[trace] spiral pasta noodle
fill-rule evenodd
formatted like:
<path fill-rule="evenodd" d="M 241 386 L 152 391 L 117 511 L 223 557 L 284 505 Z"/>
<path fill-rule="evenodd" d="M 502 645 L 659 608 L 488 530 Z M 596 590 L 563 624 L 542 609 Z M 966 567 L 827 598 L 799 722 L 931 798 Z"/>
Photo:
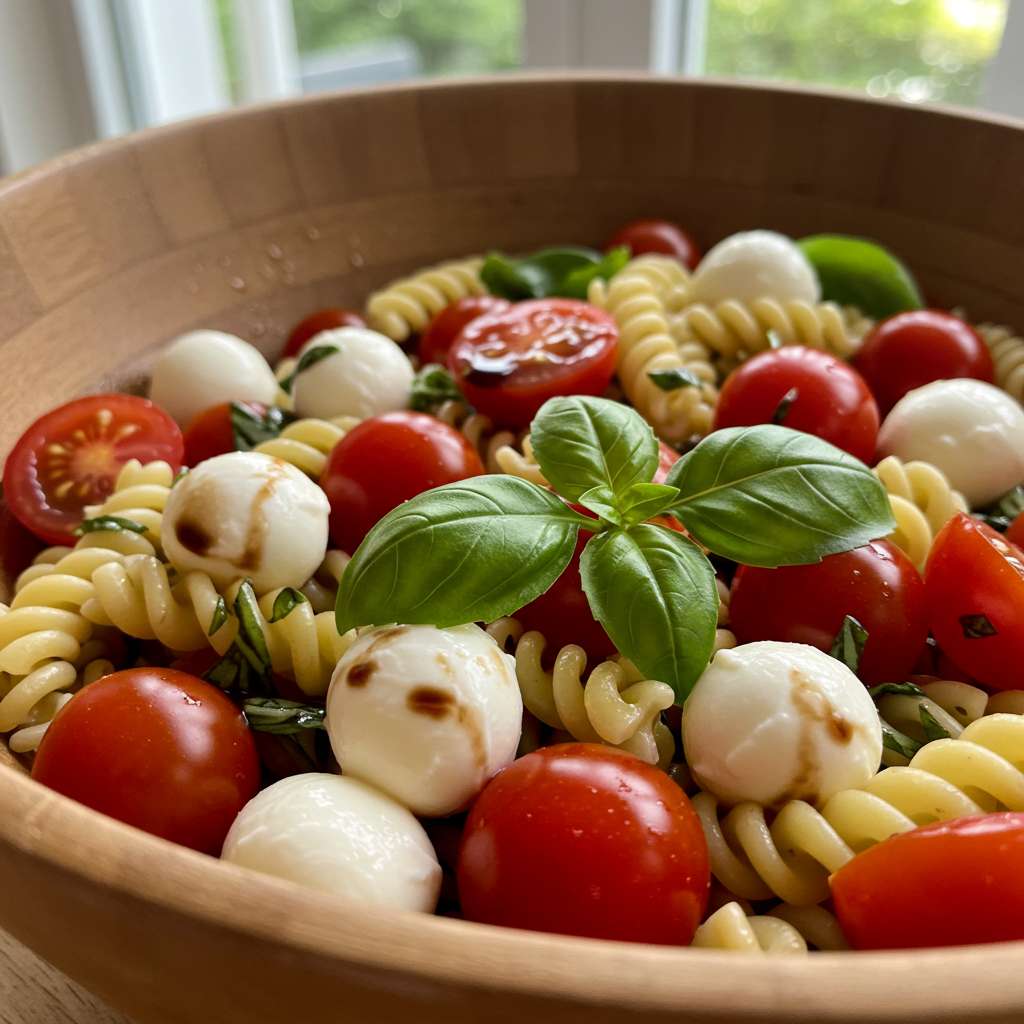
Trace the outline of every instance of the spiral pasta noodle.
<path fill-rule="evenodd" d="M 979 718 L 964 729 L 957 739 L 937 739 L 921 748 L 906 767 L 887 767 L 862 788 L 840 792 L 829 799 L 820 811 L 803 801 L 790 801 L 781 808 L 769 825 L 763 806 L 747 802 L 739 804 L 719 819 L 717 800 L 706 791 L 692 798 L 708 841 L 713 875 L 728 889 L 744 899 L 757 900 L 776 897 L 796 906 L 815 904 L 828 897 L 828 876 L 865 848 L 926 823 L 982 814 L 1002 809 L 1024 811 L 1024 716 L 999 713 Z"/>
<path fill-rule="evenodd" d="M 488 632 L 505 649 L 511 648 L 515 656 L 517 676 L 526 709 L 537 719 L 552 728 L 565 731 L 578 741 L 601 743 L 621 748 L 637 755 L 649 763 L 668 764 L 675 750 L 675 742 L 669 729 L 660 720 L 661 712 L 672 706 L 676 700 L 672 689 L 665 683 L 646 679 L 625 659 L 602 661 L 584 679 L 587 657 L 582 647 L 568 644 L 557 653 L 552 671 L 548 672 L 541 663 L 546 641 L 538 631 L 525 632 L 515 619 L 503 618 L 488 626 Z"/>
<path fill-rule="evenodd" d="M 680 344 L 670 331 L 666 304 L 662 296 L 665 288 L 660 265 L 642 258 L 632 261 L 609 281 L 594 279 L 589 288 L 589 302 L 606 310 L 616 322 L 619 332 L 618 376 L 629 400 L 663 438 L 676 442 L 707 433 L 711 428 L 717 394 L 714 385 L 716 374 L 710 360 L 710 350 L 698 339 L 686 339 Z M 651 378 L 651 373 L 681 371 L 700 380 L 699 386 L 684 386 L 666 392 Z"/>
<path fill-rule="evenodd" d="M 174 479 L 174 471 L 168 463 L 161 461 L 154 461 L 144 464 L 133 458 L 122 467 L 116 479 L 113 491 L 102 504 L 85 507 L 85 518 L 89 519 L 101 516 L 114 516 L 126 519 L 145 527 L 144 537 L 156 553 L 161 553 L 160 536 L 162 516 Z M 99 542 L 90 542 L 98 546 L 110 546 L 106 537 Z M 90 535 L 86 534 L 83 540 L 89 541 Z"/>
<path fill-rule="evenodd" d="M 781 904 L 765 914 L 749 914 L 739 902 L 733 900 L 716 909 L 697 929 L 692 945 L 696 947 L 751 954 L 798 955 L 807 953 L 809 948 L 834 951 L 848 948 L 836 918 L 830 912 L 819 906 L 799 907 Z"/>
<path fill-rule="evenodd" d="M 338 442 L 360 421 L 356 417 L 342 416 L 329 421 L 315 418 L 300 419 L 284 428 L 278 436 L 259 443 L 253 450 L 291 464 L 317 481 L 322 475 L 330 453 Z"/>
<path fill-rule="evenodd" d="M 990 351 L 993 360 L 995 381 L 997 385 L 1020 402 L 1024 402 L 1024 339 L 1009 327 L 990 323 L 985 323 L 974 326 Z"/>
<path fill-rule="evenodd" d="M 920 461 L 903 462 L 895 456 L 888 456 L 874 468 L 874 472 L 888 492 L 893 515 L 898 526 L 888 539 L 903 551 L 919 570 L 923 569 L 936 534 L 958 512 L 965 512 L 969 509 L 963 496 L 953 489 L 942 472 L 928 463 Z"/>
<path fill-rule="evenodd" d="M 465 259 L 443 263 L 420 271 L 408 277 L 396 281 L 371 295 L 367 303 L 367 321 L 371 327 L 398 342 L 404 341 L 412 334 L 423 330 L 434 316 L 451 303 L 465 297 L 484 294 L 485 288 L 480 278 L 480 270 L 484 261 L 478 257 L 470 257 Z"/>
<path fill-rule="evenodd" d="M 524 478 L 545 487 L 547 482 L 534 458 L 528 435 L 523 436 L 522 441 L 514 432 L 503 429 L 495 429 L 489 417 L 471 410 L 462 402 L 454 400 L 445 401 L 437 410 L 434 416 L 461 432 L 473 448 L 477 451 L 486 470 L 490 473 L 504 473 Z"/>
<path fill-rule="evenodd" d="M 314 575 L 300 590 L 311 604 L 315 612 L 333 611 L 336 605 L 337 593 L 343 573 L 350 559 L 348 554 L 338 549 L 331 549 L 326 554 L 323 562 Z"/>

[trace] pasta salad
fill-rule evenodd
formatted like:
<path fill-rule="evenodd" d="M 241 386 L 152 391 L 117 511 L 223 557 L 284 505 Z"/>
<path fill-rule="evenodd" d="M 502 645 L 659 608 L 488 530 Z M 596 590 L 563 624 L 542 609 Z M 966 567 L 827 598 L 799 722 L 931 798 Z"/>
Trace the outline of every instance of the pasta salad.
<path fill-rule="evenodd" d="M 274 368 L 243 338 L 208 328 L 176 337 L 156 355 L 147 398 L 109 393 L 76 399 L 31 423 L 7 458 L 2 485 L 26 564 L 0 614 L 0 731 L 37 781 L 125 823 L 224 860 L 368 905 L 579 936 L 762 953 L 917 947 L 1024 939 L 1024 392 L 1024 341 L 1008 328 L 927 306 L 909 270 L 881 245 L 851 236 L 742 231 L 701 252 L 687 231 L 667 221 L 634 221 L 599 251 L 576 246 L 458 258 L 393 282 L 367 297 L 364 310 L 320 309 L 294 327 Z"/>

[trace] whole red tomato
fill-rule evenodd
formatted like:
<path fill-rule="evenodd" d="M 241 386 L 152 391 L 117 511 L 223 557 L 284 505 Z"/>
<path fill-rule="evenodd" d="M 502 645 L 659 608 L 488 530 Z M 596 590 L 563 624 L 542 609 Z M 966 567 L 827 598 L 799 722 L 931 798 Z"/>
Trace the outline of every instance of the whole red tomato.
<path fill-rule="evenodd" d="M 33 779 L 89 807 L 148 832 L 199 851 L 217 855 L 235 816 L 259 788 L 260 770 L 254 743 L 243 714 L 218 688 L 189 674 L 165 668 L 136 668 L 110 674 L 82 689 L 64 706 L 46 731 L 32 767 Z"/>
<path fill-rule="evenodd" d="M 881 322 L 869 333 L 853 363 L 867 382 L 884 416 L 907 392 L 937 380 L 956 378 L 972 378 L 991 383 L 994 378 L 993 360 L 981 336 L 968 324 L 956 316 L 939 310 L 916 310 L 899 313 Z"/>
<path fill-rule="evenodd" d="M 864 950 L 953 946 L 1024 939 L 1024 813 L 1000 813 L 928 825 L 896 836 L 864 851 L 837 871 L 830 880 L 835 909 L 846 938 L 855 949 Z"/>
<path fill-rule="evenodd" d="M 500 313 L 508 309 L 511 304 L 508 300 L 494 296 L 483 295 L 464 297 L 447 306 L 436 315 L 421 336 L 418 348 L 420 362 L 424 365 L 433 363 L 446 364 L 451 346 L 455 339 L 466 326 L 478 317 L 490 313 Z"/>
<path fill-rule="evenodd" d="M 341 308 L 326 308 L 309 315 L 295 326 L 287 339 L 282 358 L 297 356 L 302 347 L 311 339 L 321 332 L 344 327 L 367 327 L 366 323 L 362 316 L 353 310 Z"/>
<path fill-rule="evenodd" d="M 925 586 L 930 627 L 938 645 L 958 665 L 983 685 L 995 689 L 1015 689 L 1024 687 L 1024 553 L 995 530 L 961 512 L 948 522 L 935 538 L 925 570 Z"/>
<path fill-rule="evenodd" d="M 689 944 L 706 907 L 709 884 L 708 850 L 700 822 L 687 797 L 662 771 L 616 749 L 593 744 L 572 743 L 544 748 L 515 761 L 488 784 L 472 807 L 466 824 L 457 873 L 461 905 L 467 919 L 491 924 L 589 937 L 677 945 Z"/>
<path fill-rule="evenodd" d="M 734 577 L 730 605 L 730 625 L 741 643 L 774 640 L 808 644 L 828 652 L 847 615 L 854 617 L 869 632 L 858 673 L 867 683 L 903 681 L 913 669 L 926 643 L 928 627 L 924 585 L 917 571 L 902 551 L 884 539 L 847 552 L 829 556 L 814 564 L 765 568 L 741 566 Z"/>
<path fill-rule="evenodd" d="M 701 251 L 691 235 L 678 225 L 669 221 L 650 219 L 641 219 L 626 224 L 615 233 L 605 246 L 606 250 L 622 246 L 628 246 L 633 256 L 651 253 L 663 254 L 675 257 L 691 270 L 695 269 L 701 257 Z"/>
<path fill-rule="evenodd" d="M 847 364 L 825 352 L 801 346 L 789 346 L 760 353 L 743 364 L 727 378 L 721 392 L 716 412 L 715 428 L 774 423 L 815 435 L 866 462 L 873 462 L 879 425 L 878 408 L 863 378 Z"/>
<path fill-rule="evenodd" d="M 431 488 L 483 474 L 484 468 L 477 452 L 460 432 L 432 416 L 411 412 L 395 412 L 365 420 L 349 432 L 332 450 L 320 482 L 330 502 L 330 532 L 333 543 L 343 550 L 352 553 L 372 527 L 385 515 L 403 502 Z"/>

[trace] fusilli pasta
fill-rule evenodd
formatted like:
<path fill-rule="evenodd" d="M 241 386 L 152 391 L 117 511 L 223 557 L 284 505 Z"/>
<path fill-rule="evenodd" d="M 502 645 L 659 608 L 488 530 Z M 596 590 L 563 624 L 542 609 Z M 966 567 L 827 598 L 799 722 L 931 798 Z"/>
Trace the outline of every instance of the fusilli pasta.
<path fill-rule="evenodd" d="M 886 488 L 897 527 L 888 539 L 903 551 L 919 570 L 923 569 L 936 534 L 957 512 L 968 511 L 964 497 L 953 489 L 942 472 L 928 463 L 920 461 L 903 462 L 895 456 L 888 456 L 873 469 L 875 474 Z"/>
<path fill-rule="evenodd" d="M 262 442 L 255 447 L 255 451 L 289 463 L 318 481 L 326 465 L 327 459 L 334 446 L 360 421 L 356 417 L 342 416 L 329 421 L 312 418 L 300 419 L 284 428 L 278 436 Z"/>
<path fill-rule="evenodd" d="M 974 326 L 991 353 L 994 365 L 996 384 L 1020 402 L 1024 402 L 1024 339 L 1008 326 L 989 323 Z"/>
<path fill-rule="evenodd" d="M 160 535 L 162 516 L 174 479 L 174 473 L 168 462 L 156 461 L 143 464 L 133 459 L 126 463 L 119 472 L 113 492 L 102 504 L 88 507 L 84 510 L 86 519 L 102 516 L 115 516 L 135 522 L 145 527 L 145 539 L 153 549 L 144 553 L 161 552 Z M 100 543 L 90 541 L 90 535 L 86 534 L 80 547 L 91 543 L 95 546 L 110 547 L 109 538 L 105 536 Z M 122 543 L 132 538 L 118 538 Z"/>
<path fill-rule="evenodd" d="M 495 429 L 489 417 L 471 410 L 462 402 L 450 399 L 438 408 L 435 415 L 444 422 L 459 430 L 477 451 L 486 470 L 490 473 L 505 473 L 523 478 L 543 486 L 547 483 L 535 461 L 527 434 L 520 440 L 514 432 L 503 429 Z"/>
<path fill-rule="evenodd" d="M 828 896 L 827 877 L 865 847 L 929 822 L 976 815 L 1002 809 L 1024 811 L 1024 716 L 994 713 L 972 722 L 957 739 L 938 739 L 921 748 L 907 767 L 886 767 L 864 789 L 843 791 L 830 798 L 820 811 L 802 801 L 789 801 L 769 824 L 763 807 L 750 803 L 739 804 L 720 820 L 716 798 L 705 792 L 692 798 L 708 839 L 713 874 L 725 887 L 742 898 L 757 900 L 775 896 L 796 906 L 818 903 Z"/>
<path fill-rule="evenodd" d="M 761 915 L 748 916 L 737 902 L 731 902 L 716 910 L 698 927 L 692 942 L 692 947 L 713 949 L 752 954 L 805 954 L 808 950 L 808 944 L 795 926 L 777 917 Z"/>
<path fill-rule="evenodd" d="M 451 303 L 468 296 L 484 294 L 485 289 L 479 275 L 483 262 L 478 256 L 444 263 L 420 271 L 408 277 L 396 281 L 371 295 L 367 303 L 367 321 L 371 327 L 398 342 L 404 341 L 412 334 L 423 330 L 434 316 Z"/>

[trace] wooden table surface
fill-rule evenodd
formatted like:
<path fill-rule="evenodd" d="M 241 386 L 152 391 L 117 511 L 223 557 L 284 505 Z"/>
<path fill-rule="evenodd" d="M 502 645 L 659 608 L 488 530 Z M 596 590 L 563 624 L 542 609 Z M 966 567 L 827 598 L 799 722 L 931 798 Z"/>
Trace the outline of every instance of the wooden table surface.
<path fill-rule="evenodd" d="M 131 1024 L 126 1018 L 109 1009 L 54 968 L 34 955 L 4 932 L 0 931 L 0 1024 Z"/>

